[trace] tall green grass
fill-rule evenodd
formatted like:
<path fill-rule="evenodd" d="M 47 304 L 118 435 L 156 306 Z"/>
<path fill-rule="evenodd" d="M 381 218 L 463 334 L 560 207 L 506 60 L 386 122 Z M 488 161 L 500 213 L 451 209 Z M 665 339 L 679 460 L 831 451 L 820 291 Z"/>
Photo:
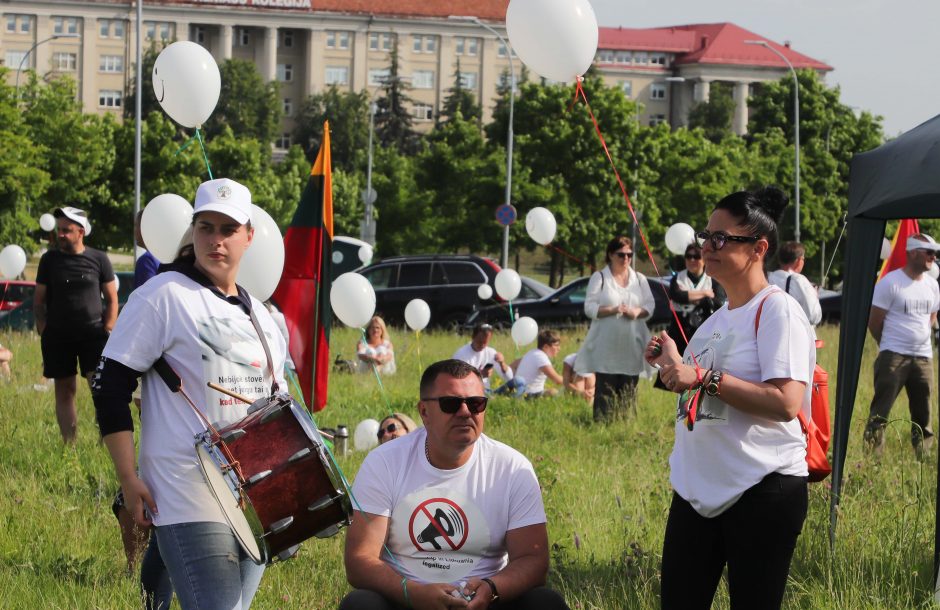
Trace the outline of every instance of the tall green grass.
<path fill-rule="evenodd" d="M 486 433 L 523 451 L 534 463 L 544 492 L 551 544 L 550 584 L 563 592 L 573 609 L 657 608 L 662 537 L 670 495 L 667 461 L 672 445 L 674 398 L 641 381 L 638 415 L 606 426 L 593 425 L 587 404 L 569 397 L 529 402 L 496 397 L 486 413 Z M 135 579 L 127 576 L 117 524 L 109 508 L 117 484 L 105 449 L 99 442 L 87 386 L 79 388 L 79 440 L 75 448 L 63 448 L 55 422 L 52 391 L 35 391 L 42 370 L 36 335 L 14 334 L 0 337 L 15 353 L 13 381 L 0 385 L 0 483 L 0 608 L 127 608 L 139 605 Z M 918 463 L 910 447 L 906 397 L 898 400 L 885 454 L 879 461 L 863 455 L 860 436 L 870 399 L 874 345 L 867 345 L 848 455 L 836 553 L 830 554 L 827 535 L 829 507 L 828 483 L 811 485 L 809 514 L 794 559 L 785 602 L 786 608 L 909 608 L 929 605 L 932 597 L 932 562 L 936 474 L 934 462 Z M 414 416 L 420 366 L 450 355 L 467 338 L 448 333 L 415 334 L 397 330 L 393 337 L 398 355 L 398 375 L 383 378 L 385 393 L 370 376 L 332 375 L 329 407 L 317 417 L 321 426 L 351 425 L 369 417 L 379 419 L 390 410 L 402 410 Z M 255 601 L 254 608 L 334 608 L 348 589 L 342 564 L 343 534 L 330 539 L 308 541 L 295 559 L 268 570 Z M 829 346 L 819 352 L 820 361 L 831 373 L 834 396 L 838 336 L 835 326 L 818 330 Z M 334 330 L 332 351 L 351 358 L 357 336 L 349 329 Z M 344 471 L 353 479 L 364 454 L 355 453 L 339 461 Z M 566 332 L 561 356 L 575 350 L 585 329 Z M 521 354 L 504 334 L 495 336 L 494 344 L 511 359 Z M 724 585 L 716 598 L 716 608 L 729 607 Z"/>

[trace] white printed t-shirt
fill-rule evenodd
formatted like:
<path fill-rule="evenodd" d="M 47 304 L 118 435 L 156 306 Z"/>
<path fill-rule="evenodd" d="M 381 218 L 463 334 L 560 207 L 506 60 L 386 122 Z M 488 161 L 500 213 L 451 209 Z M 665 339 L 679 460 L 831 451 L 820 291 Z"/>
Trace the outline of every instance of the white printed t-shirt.
<path fill-rule="evenodd" d="M 522 378 L 526 384 L 526 393 L 535 394 L 543 392 L 547 375 L 539 369 L 545 366 L 552 366 L 552 362 L 546 353 L 539 348 L 535 348 L 526 353 L 521 360 L 516 371 L 516 376 Z"/>
<path fill-rule="evenodd" d="M 703 392 L 693 430 L 689 432 L 680 400 L 677 410 L 674 447 L 670 458 L 671 482 L 676 492 L 704 517 L 713 517 L 722 513 L 735 503 L 744 492 L 772 473 L 807 477 L 806 444 L 798 419 L 783 423 L 745 413 L 724 403 L 719 396 L 711 397 Z M 806 383 L 802 408 L 807 419 L 811 419 L 811 394 L 812 376 L 815 365 L 815 335 L 798 303 L 773 286 L 768 286 L 743 305 L 729 311 L 726 303 L 698 328 L 685 351 L 684 362 L 691 365 L 693 352 L 702 370 L 717 369 L 743 380 L 762 382 L 772 379 L 792 379 Z M 755 318 L 761 302 L 770 291 L 776 291 L 764 301 L 758 332 L 755 339 Z"/>
<path fill-rule="evenodd" d="M 426 429 L 420 428 L 410 434 L 380 446 L 367 455 L 353 485 L 353 491 L 363 512 L 390 518 L 386 545 L 393 555 L 382 552 L 382 559 L 393 569 L 409 579 L 425 583 L 455 583 L 474 577 L 488 577 L 502 570 L 507 564 L 506 531 L 546 522 L 540 488 L 532 465 L 522 454 L 508 446 L 481 434 L 467 463 L 457 469 L 443 470 L 432 467 L 425 455 Z"/>
<path fill-rule="evenodd" d="M 871 305 L 887 310 L 878 351 L 888 351 L 909 356 L 932 357 L 930 314 L 938 311 L 940 307 L 940 289 L 937 282 L 926 274 L 922 274 L 919 280 L 913 280 L 901 269 L 896 269 L 886 275 L 876 283 Z"/>
<path fill-rule="evenodd" d="M 493 371 L 507 381 L 513 378 L 512 369 L 508 365 L 505 374 L 494 358 L 497 352 L 494 348 L 487 346 L 481 351 L 473 350 L 472 343 L 469 343 L 456 350 L 452 357 L 453 359 L 460 360 L 467 363 L 481 371 L 488 364 L 493 364 Z M 484 387 L 490 388 L 490 377 L 484 378 Z"/>
<path fill-rule="evenodd" d="M 157 526 L 203 521 L 227 523 L 205 479 L 196 456 L 195 437 L 207 428 L 181 395 L 172 393 L 151 366 L 162 355 L 182 380 L 183 388 L 213 425 L 218 428 L 245 418 L 249 406 L 207 387 L 208 380 L 254 400 L 270 395 L 272 378 L 261 343 L 247 313 L 238 305 L 227 301 L 181 273 L 170 271 L 157 275 L 132 293 L 118 320 L 102 355 L 137 371 L 143 371 L 139 462 L 140 476 L 150 490 L 160 512 L 152 517 Z M 251 303 L 268 343 L 280 388 L 286 389 L 283 373 L 286 349 L 285 340 L 263 304 L 252 296 Z"/>

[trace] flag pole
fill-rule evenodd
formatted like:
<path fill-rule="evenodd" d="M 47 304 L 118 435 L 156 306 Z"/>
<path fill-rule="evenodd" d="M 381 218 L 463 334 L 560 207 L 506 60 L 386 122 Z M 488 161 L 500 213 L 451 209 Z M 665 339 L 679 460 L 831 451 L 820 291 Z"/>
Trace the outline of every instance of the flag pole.
<path fill-rule="evenodd" d="M 320 263 L 315 271 L 315 283 L 316 287 L 315 294 L 313 319 L 315 332 L 312 363 L 313 369 L 311 391 L 311 404 L 306 407 L 312 413 L 316 408 L 316 400 L 317 368 L 318 364 L 321 308 L 320 297 L 323 270 L 326 263 L 321 257 Z M 325 191 L 327 171 L 325 167 L 326 163 L 326 154 L 329 150 L 329 146 L 325 147 L 321 144 L 320 154 L 323 155 L 321 169 L 323 176 L 322 187 Z M 326 227 L 324 226 L 318 233 L 318 240 L 317 249 L 318 255 L 322 255 L 323 237 Z M 324 121 L 324 136 L 323 141 L 329 142 L 329 123 Z M 325 202 L 325 198 L 321 196 L 320 204 L 322 218 Z M 331 161 L 329 170 L 331 174 Z"/>

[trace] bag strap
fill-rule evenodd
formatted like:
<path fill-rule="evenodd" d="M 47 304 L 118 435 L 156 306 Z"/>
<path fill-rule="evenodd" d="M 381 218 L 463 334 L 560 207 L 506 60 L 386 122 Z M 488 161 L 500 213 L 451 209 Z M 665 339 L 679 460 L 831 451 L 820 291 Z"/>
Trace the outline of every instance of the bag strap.
<path fill-rule="evenodd" d="M 251 304 L 250 297 L 242 287 L 238 286 L 239 295 L 243 298 L 247 306 L 249 318 L 259 338 L 264 351 L 268 367 L 272 377 L 271 391 L 271 395 L 276 394 L 279 390 L 279 386 L 276 379 L 276 373 L 273 365 L 273 361 L 268 344 L 255 312 Z"/>
<path fill-rule="evenodd" d="M 788 295 L 789 294 L 789 290 L 791 283 L 792 278 L 793 280 L 793 274 L 789 274 L 787 278 L 785 285 L 785 291 Z"/>

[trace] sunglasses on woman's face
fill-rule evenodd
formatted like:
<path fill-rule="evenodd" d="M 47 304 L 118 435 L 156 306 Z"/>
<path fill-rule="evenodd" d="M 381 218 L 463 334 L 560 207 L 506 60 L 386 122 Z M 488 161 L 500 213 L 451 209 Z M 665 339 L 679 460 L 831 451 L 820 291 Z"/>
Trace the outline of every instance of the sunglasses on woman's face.
<path fill-rule="evenodd" d="M 702 256 L 699 254 L 690 253 L 685 255 L 685 259 L 690 260 L 701 260 Z"/>
<path fill-rule="evenodd" d="M 429 397 L 420 399 L 426 401 L 437 401 L 442 411 L 447 414 L 454 414 L 458 412 L 462 404 L 466 403 L 471 414 L 477 414 L 484 411 L 487 405 L 488 397 L 480 396 L 471 396 L 467 397 L 453 396 L 442 396 L 438 397 Z"/>
<path fill-rule="evenodd" d="M 633 256 L 633 252 L 615 252 L 614 254 L 620 258 L 623 259 L 631 258 Z"/>
<path fill-rule="evenodd" d="M 393 422 L 388 424 L 385 428 L 380 428 L 377 433 L 378 440 L 380 440 L 387 434 L 391 434 L 395 432 L 398 428 L 397 424 Z"/>

